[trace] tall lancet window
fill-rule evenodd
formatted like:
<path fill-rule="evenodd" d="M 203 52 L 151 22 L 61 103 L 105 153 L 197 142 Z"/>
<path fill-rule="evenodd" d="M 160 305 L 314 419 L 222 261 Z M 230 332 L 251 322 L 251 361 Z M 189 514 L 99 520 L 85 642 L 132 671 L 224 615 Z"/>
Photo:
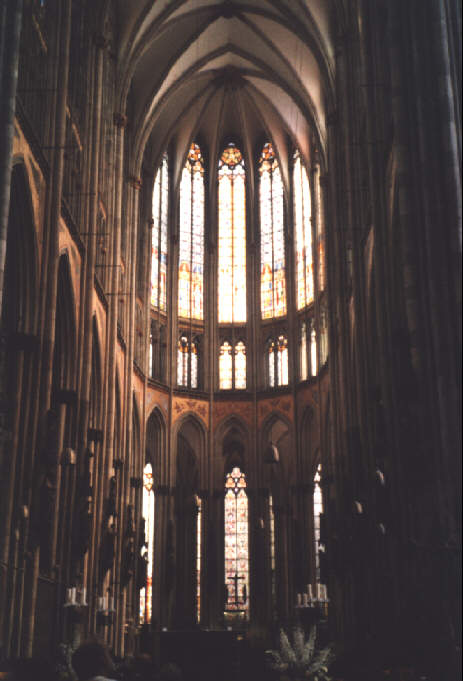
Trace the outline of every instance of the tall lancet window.
<path fill-rule="evenodd" d="M 147 463 L 143 472 L 143 484 L 142 513 L 144 521 L 145 541 L 142 551 L 142 556 L 146 562 L 146 584 L 140 591 L 140 623 L 147 623 L 151 622 L 152 614 L 152 588 L 153 566 L 154 532 L 154 502 L 153 475 L 151 463 Z"/>
<path fill-rule="evenodd" d="M 296 245 L 296 271 L 297 293 L 297 309 L 302 309 L 314 301 L 314 285 L 312 243 L 312 209 L 311 194 L 307 172 L 302 162 L 299 152 L 297 150 L 294 156 L 293 177 L 294 212 L 294 226 Z"/>
<path fill-rule="evenodd" d="M 240 339 L 233 348 L 229 341 L 225 340 L 220 347 L 219 356 L 219 386 L 221 390 L 232 390 L 230 389 L 242 390 L 246 390 L 246 344 Z"/>
<path fill-rule="evenodd" d="M 260 176 L 259 189 L 260 215 L 261 263 L 261 313 L 263 319 L 284 316 L 286 312 L 285 250 L 284 233 L 283 185 L 278 162 L 271 144 L 265 143 L 259 161 L 259 172 Z"/>
<path fill-rule="evenodd" d="M 169 191 L 168 168 L 168 161 L 166 153 L 163 157 L 161 165 L 156 175 L 154 184 L 152 206 L 153 223 L 152 230 L 151 284 L 151 305 L 161 311 L 166 312 L 167 264 L 167 243 L 168 221 L 168 195 Z"/>
<path fill-rule="evenodd" d="M 283 335 L 279 335 L 278 337 L 269 339 L 267 343 L 268 363 L 268 385 L 271 387 L 283 386 L 288 385 L 289 374 L 288 373 L 288 342 L 287 337 Z"/>
<path fill-rule="evenodd" d="M 315 565 L 316 581 L 320 583 L 320 559 L 319 555 L 320 551 L 320 517 L 323 512 L 322 490 L 320 485 L 321 479 L 321 463 L 317 469 L 314 479 L 314 492 L 313 496 L 314 516 Z"/>
<path fill-rule="evenodd" d="M 219 323 L 246 323 L 246 201 L 245 182 L 246 178 L 243 158 L 239 149 L 233 144 L 229 144 L 225 149 L 220 157 L 218 174 L 218 240 L 219 244 L 218 263 L 218 317 Z"/>
<path fill-rule="evenodd" d="M 248 529 L 248 500 L 246 492 L 246 481 L 244 473 L 237 466 L 226 476 L 225 489 L 225 575 L 226 592 L 225 614 L 229 616 L 239 612 L 247 618 L 249 610 L 249 552 Z"/>
<path fill-rule="evenodd" d="M 186 162 L 182 172 L 180 190 L 179 262 L 178 283 L 178 317 L 189 318 L 199 320 L 203 320 L 203 278 L 204 244 L 204 164 L 200 148 L 197 144 L 193 143 L 190 148 Z"/>

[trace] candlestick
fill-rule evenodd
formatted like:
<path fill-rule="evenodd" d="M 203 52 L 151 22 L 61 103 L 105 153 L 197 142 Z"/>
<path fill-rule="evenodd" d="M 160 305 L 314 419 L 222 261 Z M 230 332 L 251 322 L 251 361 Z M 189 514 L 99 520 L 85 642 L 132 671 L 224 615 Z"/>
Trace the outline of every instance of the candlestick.
<path fill-rule="evenodd" d="M 303 594 L 299 593 L 297 595 L 297 604 L 298 606 L 302 605 L 302 595 Z"/>

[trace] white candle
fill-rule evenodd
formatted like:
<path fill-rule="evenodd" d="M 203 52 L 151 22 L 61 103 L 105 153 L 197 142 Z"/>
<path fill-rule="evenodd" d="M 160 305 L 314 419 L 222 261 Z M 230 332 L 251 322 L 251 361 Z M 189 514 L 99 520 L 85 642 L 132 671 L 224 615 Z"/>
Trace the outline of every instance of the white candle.
<path fill-rule="evenodd" d="M 72 587 L 74 588 L 71 588 L 71 603 L 72 605 L 76 605 L 77 604 L 76 597 L 76 587 Z"/>
<path fill-rule="evenodd" d="M 308 584 L 308 592 L 310 600 L 312 601 L 314 600 L 312 586 L 311 584 Z"/>
<path fill-rule="evenodd" d="M 303 594 L 299 593 L 297 595 L 297 604 L 299 607 L 302 603 L 302 595 Z"/>
<path fill-rule="evenodd" d="M 322 589 L 321 587 L 322 585 L 318 583 L 317 586 L 317 600 L 321 601 L 322 599 Z"/>
<path fill-rule="evenodd" d="M 308 597 L 307 593 L 304 593 L 303 596 L 303 605 L 306 606 L 308 605 Z"/>

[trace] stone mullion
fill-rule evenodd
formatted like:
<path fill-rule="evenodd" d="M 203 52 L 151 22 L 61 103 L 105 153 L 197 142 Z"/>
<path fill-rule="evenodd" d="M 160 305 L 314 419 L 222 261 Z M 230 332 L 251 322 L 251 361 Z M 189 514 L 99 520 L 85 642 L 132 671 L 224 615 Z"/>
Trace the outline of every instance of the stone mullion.
<path fill-rule="evenodd" d="M 2 3 L 0 22 L 0 82 L 2 94 L 0 101 L 0 156 L 1 160 L 0 167 L 0 313 L 2 308 L 2 302 L 9 212 L 14 126 L 18 72 L 20 38 L 22 21 L 23 5 L 22 0 Z"/>
<path fill-rule="evenodd" d="M 103 55 L 104 39 L 100 36 L 95 39 L 95 44 L 90 61 L 94 66 L 91 91 L 92 95 L 89 109 L 89 118 L 92 132 L 89 138 L 91 145 L 88 162 L 87 186 L 90 191 L 87 212 L 86 226 L 87 230 L 87 248 L 83 267 L 81 293 L 81 314 L 80 337 L 82 350 L 81 357 L 79 392 L 80 401 L 79 408 L 77 442 L 79 460 L 81 459 L 89 442 L 88 434 L 90 397 L 92 369 L 93 322 L 94 281 L 96 258 L 96 239 L 98 208 L 98 182 L 100 154 Z M 99 544 L 98 528 L 101 492 L 99 483 L 104 444 L 95 447 L 95 456 L 93 472 L 93 523 L 91 547 L 95 547 Z M 95 552 L 91 548 L 87 563 L 89 582 L 89 618 L 93 613 L 95 572 L 97 572 Z M 105 385 L 104 361 L 102 363 L 101 385 Z M 102 429 L 103 423 L 92 424 L 94 428 Z M 104 358 L 103 343 L 100 347 Z M 104 420 L 104 413 L 100 417 Z"/>
<path fill-rule="evenodd" d="M 140 221 L 139 210 L 139 193 L 141 186 L 141 180 L 133 182 L 132 191 L 134 195 L 133 199 L 132 214 L 129 220 L 133 226 L 130 247 L 131 254 L 128 260 L 130 264 L 126 288 L 128 309 L 128 322 L 127 355 L 125 395 L 125 427 L 122 431 L 125 435 L 125 448 L 123 434 L 121 445 L 125 452 L 118 453 L 118 458 L 123 459 L 124 465 L 120 475 L 121 485 L 119 504 L 119 519 L 118 526 L 119 530 L 115 566 L 115 574 L 116 578 L 114 590 L 116 602 L 122 605 L 125 601 L 120 586 L 120 580 L 122 553 L 122 545 L 124 534 L 127 499 L 127 487 L 124 483 L 125 471 L 130 465 L 131 457 L 136 454 L 132 452 L 133 436 L 133 388 L 134 354 L 135 316 L 136 281 L 138 225 Z M 125 613 L 122 607 L 117 608 L 115 632 L 124 630 Z M 115 640 L 116 649 L 120 655 L 122 653 L 123 640 Z"/>

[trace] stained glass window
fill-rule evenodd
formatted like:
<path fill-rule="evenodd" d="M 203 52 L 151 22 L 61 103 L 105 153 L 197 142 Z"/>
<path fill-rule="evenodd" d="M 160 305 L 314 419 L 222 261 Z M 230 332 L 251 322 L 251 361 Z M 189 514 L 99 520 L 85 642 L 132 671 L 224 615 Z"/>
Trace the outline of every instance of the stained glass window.
<path fill-rule="evenodd" d="M 320 516 L 323 512 L 323 508 L 322 493 L 320 484 L 321 480 L 321 463 L 317 469 L 314 479 L 314 492 L 313 496 L 314 516 L 314 529 L 315 551 L 316 582 L 320 582 L 320 561 L 319 557 L 320 547 Z"/>
<path fill-rule="evenodd" d="M 201 594 L 201 527 L 202 501 L 200 497 L 196 497 L 197 509 L 196 538 L 196 563 L 197 585 L 196 591 L 197 597 L 197 620 L 199 624 L 200 618 Z"/>
<path fill-rule="evenodd" d="M 194 388 L 198 388 L 198 365 L 199 343 L 198 338 L 193 338 L 190 343 L 188 333 L 182 333 L 177 344 L 177 382 L 178 386 Z"/>
<path fill-rule="evenodd" d="M 246 344 L 241 340 L 235 344 L 234 349 L 228 341 L 224 341 L 220 348 L 219 357 L 219 387 L 226 390 L 237 389 L 246 389 Z"/>
<path fill-rule="evenodd" d="M 243 341 L 239 341 L 235 347 L 235 389 L 246 389 L 246 349 L 245 345 Z"/>
<path fill-rule="evenodd" d="M 315 325 L 313 320 L 311 320 L 310 345 L 310 354 L 311 374 L 313 377 L 317 375 L 317 341 Z"/>
<path fill-rule="evenodd" d="M 307 348 L 307 326 L 304 321 L 301 326 L 300 339 L 300 380 L 307 380 L 308 376 Z"/>
<path fill-rule="evenodd" d="M 270 540 L 270 550 L 271 572 L 271 581 L 272 597 L 272 601 L 274 612 L 276 612 L 276 571 L 275 548 L 275 522 L 273 502 L 273 498 L 271 494 L 269 496 L 269 518 Z"/>
<path fill-rule="evenodd" d="M 153 475 L 151 463 L 147 463 L 143 472 L 143 484 L 142 513 L 145 525 L 145 542 L 142 551 L 142 555 L 147 562 L 146 579 L 146 585 L 140 591 L 140 623 L 150 623 L 152 616 L 152 588 L 153 566 L 154 532 L 154 504 Z"/>
<path fill-rule="evenodd" d="M 193 143 L 190 148 L 186 162 L 182 172 L 180 188 L 180 218 L 179 241 L 178 306 L 178 313 L 179 317 L 203 320 L 203 289 L 204 245 L 204 166 L 200 148 L 197 144 Z"/>
<path fill-rule="evenodd" d="M 218 239 L 219 243 L 218 264 L 218 315 L 219 323 L 244 323 L 246 319 L 246 199 L 245 182 L 246 178 L 243 158 L 239 149 L 233 144 L 229 144 L 225 149 L 220 157 L 218 174 Z"/>
<path fill-rule="evenodd" d="M 320 313 L 320 363 L 323 367 L 328 358 L 328 337 L 327 314 L 326 310 L 323 306 Z"/>
<path fill-rule="evenodd" d="M 227 591 L 225 609 L 226 613 L 242 612 L 246 617 L 249 609 L 249 558 L 248 535 L 248 500 L 246 492 L 246 480 L 244 474 L 239 467 L 235 467 L 226 477 L 225 488 L 225 582 Z"/>
<path fill-rule="evenodd" d="M 320 166 L 317 164 L 315 171 L 315 188 L 316 210 L 316 229 L 318 253 L 318 280 L 319 290 L 323 291 L 325 287 L 326 274 L 325 253 L 324 215 L 324 210 L 321 187 L 321 175 Z"/>
<path fill-rule="evenodd" d="M 233 385 L 233 372 L 232 345 L 227 341 L 225 341 L 220 348 L 219 363 L 219 381 L 220 389 L 232 389 Z"/>
<path fill-rule="evenodd" d="M 168 161 L 166 153 L 155 177 L 153 193 L 152 210 L 153 217 L 152 236 L 151 279 L 151 305 L 161 311 L 166 311 L 167 262 L 167 240 L 168 218 Z"/>
<path fill-rule="evenodd" d="M 269 318 L 282 316 L 286 314 L 285 252 L 284 237 L 283 185 L 278 162 L 271 144 L 265 143 L 259 161 L 260 184 L 259 182 L 261 258 L 261 313 L 263 318 Z"/>
<path fill-rule="evenodd" d="M 188 338 L 183 334 L 178 341 L 177 350 L 177 382 L 179 386 L 188 386 L 188 363 L 189 347 Z"/>
<path fill-rule="evenodd" d="M 270 387 L 281 386 L 288 385 L 289 376 L 288 371 L 288 342 L 286 336 L 281 335 L 276 339 L 269 339 L 267 343 L 268 363 L 268 383 Z"/>
<path fill-rule="evenodd" d="M 312 250 L 312 230 L 311 223 L 312 219 L 311 196 L 308 175 L 297 150 L 294 156 L 293 179 L 294 205 L 294 226 L 296 246 L 296 271 L 297 293 L 297 308 L 301 309 L 314 301 L 313 261 Z"/>

